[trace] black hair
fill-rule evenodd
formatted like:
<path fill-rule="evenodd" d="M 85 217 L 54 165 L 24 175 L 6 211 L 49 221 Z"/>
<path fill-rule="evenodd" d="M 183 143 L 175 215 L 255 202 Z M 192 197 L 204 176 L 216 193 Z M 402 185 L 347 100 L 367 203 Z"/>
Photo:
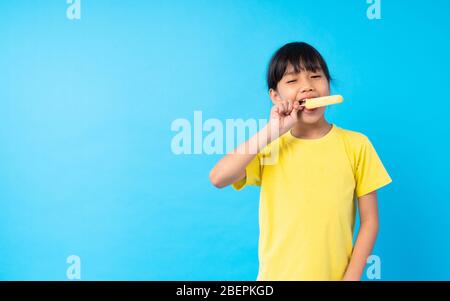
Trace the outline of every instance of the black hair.
<path fill-rule="evenodd" d="M 271 58 L 267 74 L 267 82 L 268 88 L 276 90 L 277 84 L 282 78 L 289 64 L 291 64 L 294 68 L 295 72 L 299 72 L 305 70 L 312 72 L 322 70 L 329 83 L 332 80 L 326 63 L 321 54 L 312 46 L 304 42 L 293 42 L 285 45 L 278 49 L 275 54 Z"/>

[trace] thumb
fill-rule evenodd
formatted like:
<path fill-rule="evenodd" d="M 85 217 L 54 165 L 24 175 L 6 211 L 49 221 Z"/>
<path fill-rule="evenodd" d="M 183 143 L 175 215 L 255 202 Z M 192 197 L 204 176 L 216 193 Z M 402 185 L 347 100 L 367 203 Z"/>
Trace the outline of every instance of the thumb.
<path fill-rule="evenodd" d="M 304 106 L 299 104 L 299 102 L 294 102 L 293 105 L 293 109 L 291 113 L 291 115 L 297 116 L 297 112 L 303 109 L 304 107 Z"/>

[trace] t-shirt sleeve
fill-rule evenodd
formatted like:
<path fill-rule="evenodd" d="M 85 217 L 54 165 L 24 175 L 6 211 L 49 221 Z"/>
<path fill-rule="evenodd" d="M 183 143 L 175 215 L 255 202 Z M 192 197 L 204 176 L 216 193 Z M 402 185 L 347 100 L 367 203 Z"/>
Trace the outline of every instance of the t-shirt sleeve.
<path fill-rule="evenodd" d="M 247 166 L 245 170 L 246 172 L 246 176 L 240 180 L 232 184 L 232 187 L 236 190 L 240 190 L 243 188 L 248 185 L 253 185 L 260 186 L 261 182 L 261 166 L 260 153 L 258 153 Z"/>
<path fill-rule="evenodd" d="M 392 180 L 387 172 L 380 159 L 370 140 L 366 136 L 360 148 L 359 153 L 356 170 L 356 193 L 357 197 L 363 196 L 380 188 L 392 182 Z"/>

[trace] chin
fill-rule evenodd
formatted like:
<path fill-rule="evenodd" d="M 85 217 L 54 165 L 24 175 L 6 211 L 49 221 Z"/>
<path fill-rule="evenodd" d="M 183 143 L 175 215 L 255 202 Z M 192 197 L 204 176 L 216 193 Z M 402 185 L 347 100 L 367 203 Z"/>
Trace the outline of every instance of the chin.
<path fill-rule="evenodd" d="M 319 122 L 322 118 L 322 115 L 312 116 L 306 116 L 302 115 L 301 118 L 302 122 L 306 124 L 315 124 Z"/>
<path fill-rule="evenodd" d="M 302 121 L 304 124 L 312 125 L 317 124 L 320 119 L 319 119 L 303 118 Z"/>

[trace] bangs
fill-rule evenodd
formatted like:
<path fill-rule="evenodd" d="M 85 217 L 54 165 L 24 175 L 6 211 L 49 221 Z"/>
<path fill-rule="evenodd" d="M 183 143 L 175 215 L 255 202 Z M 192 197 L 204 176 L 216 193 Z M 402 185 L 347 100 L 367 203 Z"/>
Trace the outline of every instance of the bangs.
<path fill-rule="evenodd" d="M 307 43 L 299 42 L 296 42 L 287 44 L 278 50 L 273 56 L 269 65 L 267 77 L 267 84 L 269 89 L 276 89 L 277 84 L 288 71 L 293 71 L 296 73 L 307 71 L 312 72 L 323 71 L 329 83 L 331 79 L 327 65 L 320 53 L 313 47 Z M 294 70 L 286 70 L 290 64 Z"/>
<path fill-rule="evenodd" d="M 306 71 L 312 72 L 323 71 L 322 69 L 322 65 L 320 63 L 318 58 L 313 53 L 309 52 L 307 53 L 300 53 L 287 58 L 287 62 L 285 68 L 284 66 L 280 66 L 280 67 L 284 67 L 285 72 L 281 75 L 285 75 L 283 74 L 288 71 L 287 69 L 289 65 L 289 64 L 293 66 L 295 72 L 298 73 Z M 280 68 L 279 72 L 281 73 L 283 68 Z"/>

